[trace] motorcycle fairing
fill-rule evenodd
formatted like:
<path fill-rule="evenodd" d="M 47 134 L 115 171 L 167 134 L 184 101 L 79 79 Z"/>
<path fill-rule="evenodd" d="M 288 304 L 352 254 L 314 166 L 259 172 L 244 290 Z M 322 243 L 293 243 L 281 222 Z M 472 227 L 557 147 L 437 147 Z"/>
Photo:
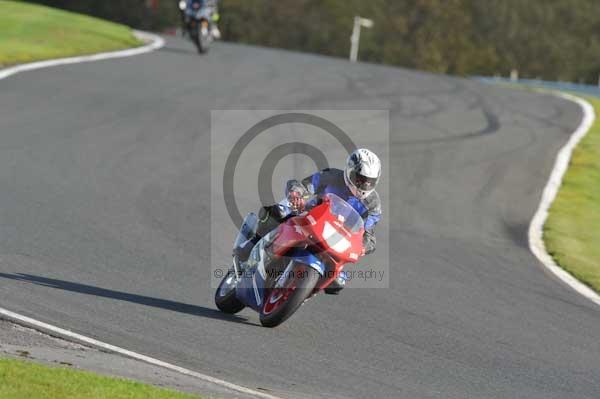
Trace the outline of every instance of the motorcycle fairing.
<path fill-rule="evenodd" d="M 320 259 L 308 250 L 304 249 L 295 248 L 289 252 L 285 257 L 298 263 L 304 264 L 312 268 L 316 271 L 322 276 L 324 275 L 326 270 L 326 266 L 321 259 Z"/>
<path fill-rule="evenodd" d="M 203 8 L 186 9 L 185 14 L 189 17 L 197 20 L 201 20 L 203 19 L 207 21 L 211 21 L 212 19 L 212 10 L 209 9 L 209 7 L 201 7 Z"/>
<path fill-rule="evenodd" d="M 257 271 L 257 267 L 255 266 L 244 271 L 240 280 L 236 288 L 236 297 L 247 306 L 257 311 L 260 311 L 263 305 L 263 301 L 265 296 L 265 290 L 266 282 L 262 275 Z"/>
<path fill-rule="evenodd" d="M 265 267 L 267 266 L 271 259 L 265 259 L 265 246 L 271 245 L 275 232 L 271 232 L 261 239 L 254 247 L 247 262 L 246 268 L 242 273 L 236 289 L 236 297 L 244 304 L 258 311 L 262 308 L 266 284 L 268 277 Z"/>

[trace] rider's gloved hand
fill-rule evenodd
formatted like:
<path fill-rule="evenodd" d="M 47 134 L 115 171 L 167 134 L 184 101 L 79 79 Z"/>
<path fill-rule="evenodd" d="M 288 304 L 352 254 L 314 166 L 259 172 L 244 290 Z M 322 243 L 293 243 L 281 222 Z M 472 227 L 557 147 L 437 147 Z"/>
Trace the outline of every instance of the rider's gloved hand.
<path fill-rule="evenodd" d="M 300 213 L 305 210 L 306 202 L 309 196 L 306 188 L 303 184 L 296 180 L 289 180 L 286 185 L 286 195 L 288 202 L 290 208 L 292 212 L 296 213 Z"/>
<path fill-rule="evenodd" d="M 290 207 L 292 211 L 296 213 L 300 213 L 304 211 L 305 205 L 305 199 L 303 193 L 297 190 L 291 190 L 288 192 L 287 199 Z"/>

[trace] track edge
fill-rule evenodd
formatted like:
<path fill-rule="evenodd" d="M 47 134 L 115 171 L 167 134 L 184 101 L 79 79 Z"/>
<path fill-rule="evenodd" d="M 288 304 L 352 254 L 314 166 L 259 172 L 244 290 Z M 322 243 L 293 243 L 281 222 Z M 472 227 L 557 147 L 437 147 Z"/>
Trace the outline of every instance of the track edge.
<path fill-rule="evenodd" d="M 540 204 L 530 224 L 528 232 L 529 248 L 547 270 L 564 283 L 580 294 L 594 303 L 600 306 L 600 295 L 558 265 L 547 251 L 543 238 L 543 228 L 548 216 L 549 209 L 557 196 L 565 174 L 568 168 L 573 152 L 579 143 L 586 135 L 592 126 L 596 118 L 594 109 L 589 102 L 580 97 L 557 91 L 538 89 L 538 91 L 556 96 L 575 103 L 582 109 L 583 116 L 580 124 L 570 137 L 569 141 L 562 147 L 557 156 L 552 172 L 543 192 Z"/>

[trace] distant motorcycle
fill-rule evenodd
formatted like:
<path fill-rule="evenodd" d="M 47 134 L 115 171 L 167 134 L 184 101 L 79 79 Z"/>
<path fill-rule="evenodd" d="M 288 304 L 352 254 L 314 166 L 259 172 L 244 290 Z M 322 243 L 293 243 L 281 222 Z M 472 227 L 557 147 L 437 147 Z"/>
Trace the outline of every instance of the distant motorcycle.
<path fill-rule="evenodd" d="M 191 9 L 187 7 L 187 3 L 185 1 L 181 1 L 179 5 L 181 10 L 185 15 L 185 29 L 191 40 L 196 46 L 199 53 L 206 53 L 214 39 L 213 32 L 211 28 L 211 23 L 213 16 L 213 11 L 211 7 L 202 7 L 202 1 L 193 1 L 191 5 Z"/>
<path fill-rule="evenodd" d="M 253 248 L 248 261 L 241 266 L 237 255 L 233 256 L 233 266 L 222 280 L 215 294 L 215 305 L 223 312 L 233 314 L 239 312 L 247 306 L 258 312 L 261 324 L 266 327 L 275 327 L 282 323 L 297 311 L 304 302 L 328 286 L 342 271 L 345 264 L 357 262 L 363 254 L 363 245 L 364 223 L 362 218 L 350 204 L 334 194 L 327 194 L 316 200 L 310 210 L 285 221 L 259 241 Z M 249 242 L 256 230 L 257 218 L 252 212 L 246 217 L 235 243 L 234 254 Z M 264 255 L 265 245 L 272 245 L 270 258 Z"/>

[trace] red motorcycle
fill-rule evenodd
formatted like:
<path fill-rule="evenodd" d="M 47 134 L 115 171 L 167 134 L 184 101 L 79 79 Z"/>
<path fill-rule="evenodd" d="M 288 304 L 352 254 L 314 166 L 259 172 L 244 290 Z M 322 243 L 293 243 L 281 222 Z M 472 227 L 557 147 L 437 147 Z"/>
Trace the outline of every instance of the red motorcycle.
<path fill-rule="evenodd" d="M 363 253 L 363 243 L 364 225 L 363 219 L 353 207 L 335 194 L 325 194 L 322 198 L 312 200 L 308 211 L 288 219 L 264 237 L 254 246 L 247 262 L 241 267 L 238 257 L 234 255 L 232 267 L 220 283 L 215 295 L 215 301 L 218 308 L 225 313 L 237 313 L 247 306 L 259 312 L 261 324 L 266 327 L 276 327 L 290 317 L 306 300 L 327 287 L 341 272 L 345 264 L 357 262 Z M 250 213 L 246 218 L 236 241 L 236 247 L 246 244 L 252 237 L 257 221 L 256 215 Z"/>

